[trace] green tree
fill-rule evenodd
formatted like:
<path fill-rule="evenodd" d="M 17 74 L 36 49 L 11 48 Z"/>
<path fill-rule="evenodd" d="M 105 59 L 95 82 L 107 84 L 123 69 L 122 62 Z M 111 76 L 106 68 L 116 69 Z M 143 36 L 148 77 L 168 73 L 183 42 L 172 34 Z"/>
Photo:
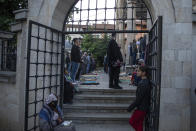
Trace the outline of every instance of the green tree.
<path fill-rule="evenodd" d="M 94 58 L 95 58 L 96 61 L 98 66 L 103 66 L 103 62 L 104 58 L 105 55 L 107 50 L 107 46 L 109 42 L 110 39 L 108 35 L 107 34 L 103 34 L 102 37 L 103 38 L 96 37 L 91 34 L 85 34 L 84 36 L 83 34 L 83 39 L 81 47 L 83 51 L 87 51 L 88 53 L 92 53 Z"/>
<path fill-rule="evenodd" d="M 1 30 L 9 31 L 10 28 L 9 28 L 10 23 L 14 22 L 14 16 L 13 11 L 14 11 L 21 8 L 26 8 L 27 4 L 25 3 L 28 1 L 24 0 L 0 0 L 0 30 Z"/>

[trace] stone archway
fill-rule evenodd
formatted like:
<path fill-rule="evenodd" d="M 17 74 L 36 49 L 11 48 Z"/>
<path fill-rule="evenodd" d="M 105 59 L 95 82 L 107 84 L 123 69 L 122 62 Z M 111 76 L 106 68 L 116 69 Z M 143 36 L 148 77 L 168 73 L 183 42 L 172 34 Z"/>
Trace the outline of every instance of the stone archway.
<path fill-rule="evenodd" d="M 70 0 L 62 1 L 64 0 L 59 0 L 53 1 L 43 0 L 40 2 L 36 1 L 29 1 L 29 8 L 28 19 L 33 20 L 34 20 L 45 25 L 50 26 L 57 29 L 62 30 L 64 23 L 66 18 L 65 17 L 68 13 L 69 15 L 69 10 L 76 4 L 78 0 L 73 0 L 75 1 Z M 171 1 L 167 0 L 168 1 L 159 2 L 155 0 L 149 0 L 151 1 L 145 0 L 143 0 L 152 16 L 151 16 L 154 22 L 156 20 L 157 16 L 162 15 L 166 17 L 168 21 L 166 23 L 174 21 L 177 16 L 177 12 L 175 15 L 175 3 Z M 34 10 L 35 8 L 36 6 L 36 10 Z"/>
<path fill-rule="evenodd" d="M 169 130 L 173 130 L 177 131 L 184 130 L 190 130 L 190 95 L 192 66 L 191 63 L 192 62 L 191 58 L 192 36 L 192 0 L 182 0 L 178 1 L 170 0 L 159 0 L 161 1 L 154 0 L 148 1 L 144 0 L 151 13 L 154 21 L 158 15 L 163 15 L 163 46 L 162 50 L 163 54 L 162 61 L 162 86 L 160 114 L 160 131 Z M 33 20 L 46 25 L 53 27 L 57 29 L 62 30 L 64 22 L 64 17 L 72 7 L 77 0 L 74 1 L 70 0 L 56 0 L 52 1 L 48 0 L 43 0 L 40 2 L 37 0 L 31 0 L 29 5 L 29 9 L 28 20 Z M 190 65 L 187 68 L 186 65 Z"/>

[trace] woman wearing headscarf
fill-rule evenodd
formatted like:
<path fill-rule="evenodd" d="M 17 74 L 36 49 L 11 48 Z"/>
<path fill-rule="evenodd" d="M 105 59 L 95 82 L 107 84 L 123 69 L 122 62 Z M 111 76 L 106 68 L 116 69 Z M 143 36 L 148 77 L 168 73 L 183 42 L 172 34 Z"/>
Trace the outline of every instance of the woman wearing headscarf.
<path fill-rule="evenodd" d="M 39 118 L 40 131 L 49 131 L 51 130 L 62 122 L 62 118 L 63 114 L 59 106 L 57 105 L 58 101 L 57 96 L 54 94 L 50 94 L 45 100 L 45 102 L 42 109 L 41 110 L 39 114 L 39 116 L 40 120 Z"/>
<path fill-rule="evenodd" d="M 39 125 L 40 131 L 75 131 L 75 126 L 70 123 L 70 124 L 65 125 L 62 119 L 63 114 L 60 108 L 57 103 L 58 103 L 58 100 L 56 95 L 54 94 L 50 94 L 45 100 L 45 102 L 42 109 L 41 110 L 39 114 Z"/>

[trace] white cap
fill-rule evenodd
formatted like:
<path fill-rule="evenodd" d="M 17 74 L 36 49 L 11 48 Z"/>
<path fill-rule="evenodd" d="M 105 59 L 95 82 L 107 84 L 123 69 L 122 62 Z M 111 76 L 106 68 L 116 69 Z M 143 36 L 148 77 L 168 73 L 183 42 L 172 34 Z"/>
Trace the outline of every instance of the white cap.
<path fill-rule="evenodd" d="M 57 97 L 53 94 L 51 94 L 45 99 L 45 103 L 48 104 L 49 104 L 54 101 L 57 101 Z"/>
<path fill-rule="evenodd" d="M 140 63 L 144 63 L 144 60 L 143 59 L 139 59 L 138 63 L 139 62 Z"/>

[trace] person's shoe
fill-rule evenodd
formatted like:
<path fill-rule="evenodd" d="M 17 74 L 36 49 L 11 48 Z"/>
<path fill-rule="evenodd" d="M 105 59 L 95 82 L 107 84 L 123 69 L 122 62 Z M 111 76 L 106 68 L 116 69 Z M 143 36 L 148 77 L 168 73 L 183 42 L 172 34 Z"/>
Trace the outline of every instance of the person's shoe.
<path fill-rule="evenodd" d="M 109 85 L 109 88 L 114 88 L 114 85 Z"/>
<path fill-rule="evenodd" d="M 115 89 L 122 89 L 122 87 L 118 85 L 113 88 Z"/>

